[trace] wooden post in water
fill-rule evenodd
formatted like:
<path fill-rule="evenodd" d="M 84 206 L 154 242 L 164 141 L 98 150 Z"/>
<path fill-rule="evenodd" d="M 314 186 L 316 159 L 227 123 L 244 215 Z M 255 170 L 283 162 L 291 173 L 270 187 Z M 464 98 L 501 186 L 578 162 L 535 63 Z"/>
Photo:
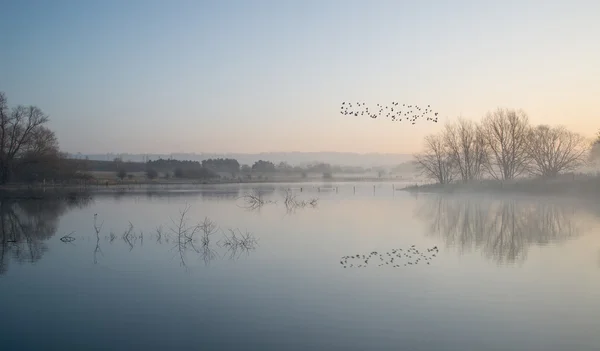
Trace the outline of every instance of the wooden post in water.
<path fill-rule="evenodd" d="M 354 195 L 356 192 L 356 186 L 353 187 Z"/>
<path fill-rule="evenodd" d="M 301 193 L 303 191 L 301 186 L 300 191 Z"/>
<path fill-rule="evenodd" d="M 374 185 L 373 186 L 373 190 L 375 196 L 375 190 L 376 186 Z"/>

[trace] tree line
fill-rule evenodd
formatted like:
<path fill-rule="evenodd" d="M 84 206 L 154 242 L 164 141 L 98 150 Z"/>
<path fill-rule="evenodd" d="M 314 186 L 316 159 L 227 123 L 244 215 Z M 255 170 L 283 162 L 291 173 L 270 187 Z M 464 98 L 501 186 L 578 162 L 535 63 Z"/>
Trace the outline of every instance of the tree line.
<path fill-rule="evenodd" d="M 592 143 L 582 135 L 571 131 L 563 126 L 554 126 L 544 125 L 532 126 L 526 113 L 521 110 L 500 108 L 487 114 L 481 121 L 477 122 L 461 118 L 454 122 L 446 124 L 441 132 L 426 136 L 424 142 L 424 150 L 414 155 L 416 165 L 424 176 L 441 184 L 445 184 L 457 181 L 468 182 L 488 177 L 497 180 L 509 180 L 524 176 L 555 177 L 562 173 L 573 171 L 582 166 L 595 157 L 600 159 L 600 131 L 596 140 Z"/>
<path fill-rule="evenodd" d="M 299 174 L 306 177 L 308 173 L 317 173 L 325 175 L 330 175 L 335 172 L 340 173 L 344 172 L 351 173 L 355 172 L 357 173 L 366 172 L 364 168 L 335 166 L 325 163 L 317 163 L 303 167 L 296 166 L 292 166 L 285 162 L 281 162 L 277 164 L 270 161 L 263 160 L 259 160 L 250 165 L 240 165 L 237 160 L 228 158 L 217 158 L 200 161 L 184 161 L 169 159 L 161 159 L 146 162 L 146 171 L 148 178 L 152 179 L 157 177 L 159 173 L 167 173 L 171 172 L 175 177 L 182 178 L 186 178 L 185 174 L 196 173 L 196 175 L 205 178 L 215 178 L 224 173 L 234 178 L 242 175 L 247 176 L 252 173 L 267 174 Z"/>
<path fill-rule="evenodd" d="M 126 162 L 119 158 L 112 161 L 103 161 L 74 158 L 61 151 L 58 140 L 54 132 L 47 127 L 49 116 L 36 106 L 19 105 L 11 108 L 4 92 L 0 92 L 0 184 L 15 182 L 31 183 L 44 181 L 65 182 L 93 179 L 91 171 L 106 172 L 114 172 L 117 178 L 133 177 L 133 173 L 144 172 L 149 179 L 157 178 L 160 171 L 167 176 L 202 179 L 219 178 L 224 172 L 233 178 L 243 174 L 247 176 L 251 173 L 269 173 L 294 174 L 320 173 L 329 175 L 334 172 L 362 173 L 370 170 L 357 167 L 346 167 L 334 166 L 324 163 L 317 163 L 303 167 L 292 166 L 285 162 L 281 162 L 277 165 L 270 161 L 260 160 L 251 165 L 241 165 L 236 159 L 222 158 L 207 159 L 200 162 L 161 159 L 144 163 Z"/>

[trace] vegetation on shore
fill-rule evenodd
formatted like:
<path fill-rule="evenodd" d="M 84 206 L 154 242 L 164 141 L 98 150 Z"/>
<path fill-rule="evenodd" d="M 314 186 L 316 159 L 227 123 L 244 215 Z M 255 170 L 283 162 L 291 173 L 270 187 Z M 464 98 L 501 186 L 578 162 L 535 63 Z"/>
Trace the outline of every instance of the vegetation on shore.
<path fill-rule="evenodd" d="M 399 189 L 397 189 L 403 191 L 427 193 L 481 193 L 496 193 L 534 195 L 543 195 L 560 196 L 564 195 L 577 196 L 588 196 L 597 197 L 600 193 L 600 176 L 596 175 L 578 174 L 571 173 L 552 178 L 522 178 L 504 181 L 500 180 L 488 179 L 473 181 L 467 183 L 457 182 L 446 184 L 434 183 L 422 185 L 414 185 Z"/>
<path fill-rule="evenodd" d="M 383 179 L 387 172 L 381 168 L 366 169 L 358 167 L 349 167 L 335 166 L 325 163 L 310 164 L 303 167 L 290 165 L 284 161 L 277 164 L 269 161 L 259 160 L 251 165 L 241 165 L 237 160 L 226 158 L 207 159 L 200 162 L 168 159 L 149 160 L 145 162 L 128 162 L 119 158 L 109 161 L 90 160 L 82 157 L 72 157 L 68 154 L 60 151 L 59 143 L 54 132 L 46 127 L 49 117 L 37 106 L 17 106 L 9 109 L 7 97 L 0 91 L 0 188 L 19 186 L 68 186 L 109 185 L 143 184 L 200 183 L 298 181 L 320 179 L 330 181 L 342 179 L 341 174 L 363 176 L 367 173 L 375 174 L 376 179 Z"/>
<path fill-rule="evenodd" d="M 593 165 L 600 157 L 600 132 L 593 141 L 562 126 L 530 125 L 527 115 L 522 110 L 498 109 L 489 113 L 478 123 L 460 118 L 455 123 L 448 123 L 440 133 L 429 135 L 425 139 L 425 149 L 420 153 L 416 154 L 414 163 L 423 176 L 435 182 L 435 184 L 408 187 L 407 190 L 446 192 L 465 191 L 504 191 L 534 193 L 549 193 L 553 194 L 598 192 L 599 176 L 578 175 L 574 173 L 583 167 Z"/>

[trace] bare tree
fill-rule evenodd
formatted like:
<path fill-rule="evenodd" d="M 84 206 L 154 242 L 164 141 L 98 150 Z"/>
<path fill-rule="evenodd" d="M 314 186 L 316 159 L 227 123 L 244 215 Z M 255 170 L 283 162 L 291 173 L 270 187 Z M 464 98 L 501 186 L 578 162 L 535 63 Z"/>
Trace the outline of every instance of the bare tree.
<path fill-rule="evenodd" d="M 485 167 L 488 172 L 493 178 L 506 180 L 513 179 L 524 173 L 527 169 L 528 164 L 527 151 L 527 140 L 529 129 L 529 123 L 528 118 L 525 112 L 521 110 L 505 109 L 500 108 L 489 114 L 483 119 L 481 126 L 487 149 Z"/>
<path fill-rule="evenodd" d="M 456 167 L 457 172 L 464 182 L 475 180 L 480 178 L 486 156 L 485 140 L 480 127 L 470 120 L 459 118 L 455 124 L 447 124 L 444 131 L 444 141 L 449 153 L 452 162 Z"/>
<path fill-rule="evenodd" d="M 592 144 L 589 157 L 589 161 L 595 163 L 600 160 L 600 130 L 596 133 L 596 137 Z"/>
<path fill-rule="evenodd" d="M 530 169 L 531 173 L 539 176 L 550 177 L 554 177 L 562 172 L 574 170 L 585 163 L 589 149 L 589 144 L 585 137 L 577 133 L 567 130 L 564 126 L 551 127 L 544 124 L 530 130 L 528 139 L 527 150 L 528 155 L 531 160 L 531 165 Z"/>
<path fill-rule="evenodd" d="M 124 168 L 120 168 L 119 170 L 118 168 L 117 174 L 116 174 L 118 178 L 122 181 L 128 175 L 125 169 Z"/>
<path fill-rule="evenodd" d="M 428 178 L 436 180 L 439 184 L 445 184 L 450 183 L 453 179 L 455 170 L 450 153 L 445 143 L 443 134 L 436 135 L 430 135 L 425 137 L 425 149 L 423 153 L 418 154 L 414 154 L 416 167 Z"/>
<path fill-rule="evenodd" d="M 38 107 L 32 106 L 24 106 L 20 105 L 10 110 L 4 93 L 0 91 L 0 183 L 5 184 L 10 180 L 10 173 L 15 159 L 32 147 L 37 139 L 36 137 L 41 135 L 47 137 L 47 130 L 42 131 L 40 130 L 48 120 L 48 116 L 41 111 Z"/>

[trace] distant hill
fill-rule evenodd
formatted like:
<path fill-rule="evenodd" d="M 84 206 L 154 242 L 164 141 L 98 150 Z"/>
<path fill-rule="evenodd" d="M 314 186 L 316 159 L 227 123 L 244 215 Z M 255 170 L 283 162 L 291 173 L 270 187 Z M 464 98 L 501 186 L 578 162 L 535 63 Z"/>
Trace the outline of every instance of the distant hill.
<path fill-rule="evenodd" d="M 241 164 L 246 164 L 250 165 L 259 160 L 270 161 L 274 163 L 278 163 L 283 161 L 295 166 L 302 166 L 307 164 L 320 162 L 343 166 L 369 167 L 386 166 L 393 166 L 412 160 L 412 155 L 406 154 L 393 154 L 371 153 L 364 154 L 335 152 L 269 152 L 265 153 L 250 154 L 238 153 L 202 153 L 198 154 L 194 153 L 152 154 L 118 154 L 114 153 L 108 154 L 90 154 L 86 155 L 78 154 L 71 154 L 72 157 L 83 158 L 87 156 L 90 160 L 112 160 L 117 157 L 121 157 L 123 161 L 144 162 L 148 160 L 156 160 L 160 158 L 166 159 L 171 158 L 178 160 L 184 160 L 201 161 L 210 158 L 234 158 Z"/>

